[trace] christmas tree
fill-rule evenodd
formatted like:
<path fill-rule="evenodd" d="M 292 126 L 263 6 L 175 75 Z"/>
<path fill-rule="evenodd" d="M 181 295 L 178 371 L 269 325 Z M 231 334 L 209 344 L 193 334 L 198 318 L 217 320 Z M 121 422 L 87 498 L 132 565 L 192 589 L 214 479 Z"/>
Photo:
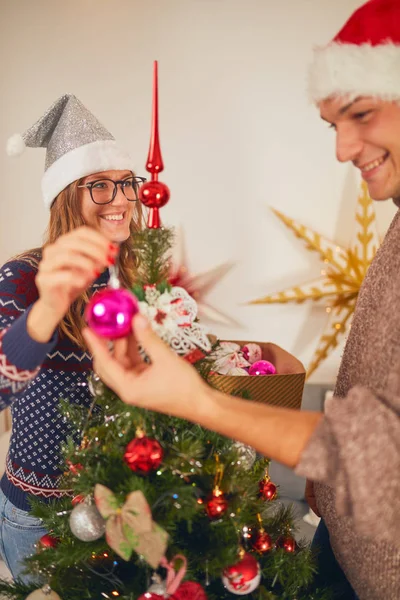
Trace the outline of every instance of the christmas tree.
<path fill-rule="evenodd" d="M 277 486 L 268 477 L 268 459 L 258 457 L 253 449 L 185 421 L 123 404 L 95 375 L 87 382 L 94 397 L 90 411 L 61 400 L 60 409 L 71 428 L 71 437 L 62 449 L 65 466 L 64 486 L 68 496 L 48 504 L 35 499 L 31 513 L 41 518 L 50 533 L 40 540 L 36 553 L 27 560 L 27 571 L 32 574 L 32 584 L 0 582 L 0 595 L 15 600 L 35 599 L 94 600 L 118 598 L 122 600 L 165 599 L 228 600 L 239 594 L 253 600 L 294 599 L 329 599 L 328 592 L 313 589 L 314 566 L 310 551 L 305 543 L 295 541 L 292 510 L 279 503 Z M 193 311 L 195 303 L 183 289 L 168 284 L 168 254 L 172 241 L 171 229 L 146 229 L 134 238 L 140 266 L 134 293 L 157 331 L 176 351 L 187 356 L 206 379 L 221 359 L 219 342 L 210 343 Z"/>

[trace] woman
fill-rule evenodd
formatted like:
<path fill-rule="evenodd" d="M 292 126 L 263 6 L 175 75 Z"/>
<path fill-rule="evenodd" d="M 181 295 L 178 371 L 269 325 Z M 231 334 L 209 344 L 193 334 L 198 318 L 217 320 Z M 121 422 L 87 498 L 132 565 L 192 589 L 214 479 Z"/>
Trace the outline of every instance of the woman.
<path fill-rule="evenodd" d="M 44 201 L 50 209 L 50 220 L 44 247 L 29 251 L 7 262 L 0 272 L 0 409 L 11 406 L 13 426 L 5 473 L 1 481 L 0 498 L 0 552 L 14 578 L 21 575 L 23 558 L 34 552 L 34 544 L 46 533 L 40 521 L 29 515 L 29 496 L 33 495 L 45 500 L 57 498 L 65 493 L 60 488 L 59 449 L 69 432 L 58 411 L 58 399 L 65 396 L 71 403 L 89 407 L 91 399 L 86 382 L 92 366 L 81 332 L 83 324 L 83 309 L 90 295 L 108 283 L 107 266 L 118 262 L 121 283 L 129 288 L 133 284 L 135 269 L 135 259 L 130 238 L 141 224 L 140 204 L 137 200 L 138 187 L 144 179 L 133 176 L 131 159 L 116 144 L 111 135 L 74 96 L 67 95 L 59 99 L 23 137 L 26 146 L 47 146 L 46 169 L 42 183 Z"/>

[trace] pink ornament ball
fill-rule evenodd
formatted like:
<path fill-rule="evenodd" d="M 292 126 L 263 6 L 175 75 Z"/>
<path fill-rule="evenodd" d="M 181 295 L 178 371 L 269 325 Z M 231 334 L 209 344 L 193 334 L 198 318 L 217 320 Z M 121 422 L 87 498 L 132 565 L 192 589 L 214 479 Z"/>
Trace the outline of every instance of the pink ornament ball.
<path fill-rule="evenodd" d="M 261 347 L 257 344 L 253 343 L 249 343 L 244 346 L 243 345 L 242 351 L 244 359 L 248 361 L 251 365 L 252 364 L 262 359 L 262 352 Z"/>
<path fill-rule="evenodd" d="M 132 293 L 125 289 L 120 288 L 118 289 L 106 289 L 95 294 L 91 299 L 85 309 L 85 318 L 90 328 L 95 333 L 100 336 L 109 339 L 116 339 L 124 337 L 130 334 L 132 318 L 139 311 L 137 299 Z"/>
<path fill-rule="evenodd" d="M 276 369 L 274 365 L 268 361 L 264 360 L 259 360 L 251 365 L 249 368 L 249 375 L 251 376 L 268 375 L 272 375 L 276 374 Z"/>

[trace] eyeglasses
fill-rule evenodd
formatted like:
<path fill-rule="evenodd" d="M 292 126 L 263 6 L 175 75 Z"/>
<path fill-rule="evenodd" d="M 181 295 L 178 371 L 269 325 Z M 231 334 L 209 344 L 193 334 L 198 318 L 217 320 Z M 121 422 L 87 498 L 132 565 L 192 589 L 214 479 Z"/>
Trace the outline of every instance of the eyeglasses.
<path fill-rule="evenodd" d="M 143 177 L 130 176 L 125 179 L 116 181 L 109 179 L 99 179 L 76 187 L 81 188 L 85 188 L 89 189 L 91 198 L 94 203 L 100 205 L 111 203 L 115 199 L 118 190 L 117 186 L 120 185 L 123 193 L 126 199 L 131 202 L 139 200 L 139 189 L 143 183 L 147 181 L 147 179 Z"/>

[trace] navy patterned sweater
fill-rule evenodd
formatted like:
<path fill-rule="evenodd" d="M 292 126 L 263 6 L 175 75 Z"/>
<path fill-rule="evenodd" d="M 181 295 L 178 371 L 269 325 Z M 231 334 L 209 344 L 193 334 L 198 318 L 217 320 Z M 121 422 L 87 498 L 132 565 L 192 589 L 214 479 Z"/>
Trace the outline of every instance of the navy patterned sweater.
<path fill-rule="evenodd" d="M 30 308 L 38 297 L 35 279 L 37 269 L 32 261 L 11 260 L 0 269 L 0 411 L 10 406 L 12 415 L 12 432 L 5 472 L 0 482 L 1 488 L 8 499 L 17 507 L 23 510 L 29 510 L 28 498 L 30 494 L 46 499 L 57 498 L 66 493 L 59 489 L 62 473 L 60 469 L 60 445 L 71 432 L 58 410 L 59 399 L 64 398 L 75 404 L 90 406 L 92 399 L 86 383 L 92 367 L 91 356 L 55 331 L 49 343 L 37 343 L 27 334 L 26 321 Z M 106 270 L 93 285 L 93 292 L 106 286 L 109 274 Z"/>

